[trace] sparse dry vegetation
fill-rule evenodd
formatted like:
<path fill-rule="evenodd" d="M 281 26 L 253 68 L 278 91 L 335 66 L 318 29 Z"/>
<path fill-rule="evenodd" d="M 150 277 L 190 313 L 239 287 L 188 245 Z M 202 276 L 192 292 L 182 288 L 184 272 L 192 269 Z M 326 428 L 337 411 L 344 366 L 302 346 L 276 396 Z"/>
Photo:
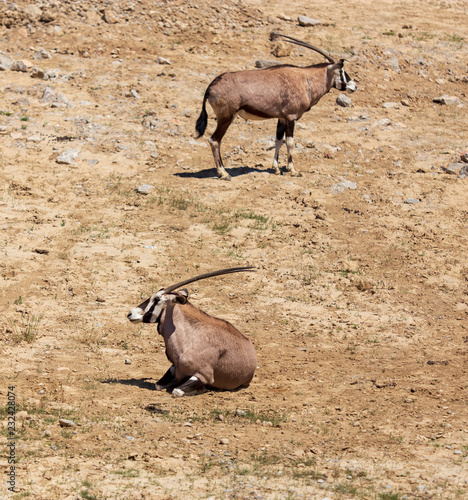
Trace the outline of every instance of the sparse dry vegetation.
<path fill-rule="evenodd" d="M 10 495 L 2 481 L 0 497 L 18 499 L 160 499 L 215 498 L 404 500 L 420 498 L 460 500 L 468 496 L 467 386 L 466 375 L 468 294 L 466 180 L 448 169 L 468 150 L 466 118 L 466 5 L 462 2 L 395 1 L 342 3 L 231 1 L 99 2 L 43 2 L 43 19 L 23 10 L 36 4 L 22 0 L 0 3 L 0 56 L 29 61 L 47 73 L 48 81 L 11 69 L 0 72 L 0 285 L 2 360 L 0 372 L 1 464 L 7 468 L 8 390 L 13 385 L 16 401 L 16 493 Z M 222 144 L 231 183 L 217 180 L 210 147 L 192 138 L 206 85 L 223 71 L 253 68 L 256 60 L 273 60 L 268 34 L 273 30 L 289 33 L 347 59 L 346 68 L 359 87 L 349 108 L 336 106 L 336 91 L 324 97 L 297 125 L 295 165 L 304 177 L 274 176 L 271 171 L 275 122 L 234 122 Z M 153 387 L 168 367 L 164 345 L 153 325 L 132 325 L 125 319 L 129 309 L 158 289 L 185 277 L 236 265 L 256 265 L 260 272 L 208 280 L 189 287 L 193 304 L 231 322 L 254 342 L 260 364 L 250 388 L 229 392 L 216 391 L 177 400 Z M 303 65 L 318 62 L 319 56 L 294 47 L 290 56 L 277 62 Z M 323 22 L 314 28 L 298 27 L 297 15 L 308 15 Z M 58 157 L 68 149 L 80 152 L 73 163 L 58 163 Z M 444 95 L 459 98 L 454 104 L 436 104 L 432 99 Z M 57 101 L 41 102 L 46 86 L 54 90 Z M 43 48 L 51 59 L 33 58 Z"/>

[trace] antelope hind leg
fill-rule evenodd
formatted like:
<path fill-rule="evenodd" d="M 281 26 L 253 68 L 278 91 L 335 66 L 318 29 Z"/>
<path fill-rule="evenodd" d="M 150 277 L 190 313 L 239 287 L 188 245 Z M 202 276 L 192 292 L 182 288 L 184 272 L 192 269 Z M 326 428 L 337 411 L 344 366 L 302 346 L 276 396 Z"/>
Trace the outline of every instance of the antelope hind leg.
<path fill-rule="evenodd" d="M 203 382 L 195 376 L 191 376 L 188 380 L 178 387 L 173 390 L 172 395 L 175 397 L 180 397 L 190 395 L 194 395 L 203 393 L 207 390 Z"/>

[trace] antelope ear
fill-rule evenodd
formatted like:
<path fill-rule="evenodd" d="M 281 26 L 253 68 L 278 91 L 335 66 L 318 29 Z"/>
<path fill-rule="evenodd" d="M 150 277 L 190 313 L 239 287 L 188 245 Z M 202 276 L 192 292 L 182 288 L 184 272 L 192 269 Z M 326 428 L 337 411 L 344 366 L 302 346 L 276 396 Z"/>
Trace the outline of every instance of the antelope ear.
<path fill-rule="evenodd" d="M 188 298 L 188 290 L 186 289 L 182 289 L 178 291 L 177 297 L 176 299 L 178 303 L 184 304 L 187 302 Z"/>

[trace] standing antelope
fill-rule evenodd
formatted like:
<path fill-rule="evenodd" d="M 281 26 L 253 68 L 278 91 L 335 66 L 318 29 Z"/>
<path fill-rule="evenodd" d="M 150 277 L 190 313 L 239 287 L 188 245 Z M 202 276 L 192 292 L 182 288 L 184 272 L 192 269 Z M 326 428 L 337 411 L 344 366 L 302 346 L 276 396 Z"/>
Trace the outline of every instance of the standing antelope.
<path fill-rule="evenodd" d="M 210 316 L 188 302 L 188 290 L 175 291 L 180 287 L 193 282 L 215 276 L 244 271 L 256 271 L 251 267 L 235 267 L 203 274 L 180 282 L 160 290 L 141 304 L 130 311 L 128 318 L 132 323 L 157 323 L 159 333 L 164 339 L 167 357 L 173 364 L 155 386 L 156 390 L 173 389 L 172 396 L 192 395 L 203 391 L 206 386 L 222 389 L 230 390 L 249 385 L 254 375 L 257 364 L 257 359 L 253 343 L 227 321 Z"/>
<path fill-rule="evenodd" d="M 208 87 L 204 96 L 201 113 L 196 123 L 196 138 L 203 136 L 207 126 L 208 117 L 206 109 L 206 101 L 208 100 L 217 118 L 217 127 L 209 141 L 212 151 L 218 175 L 221 179 L 231 180 L 224 167 L 220 151 L 221 141 L 237 114 L 246 120 L 278 119 L 276 133 L 275 152 L 273 167 L 276 174 L 281 174 L 278 164 L 279 151 L 285 134 L 288 154 L 287 170 L 294 176 L 302 175 L 294 169 L 292 154 L 294 146 L 293 132 L 296 121 L 322 98 L 332 87 L 342 91 L 346 90 L 355 91 L 356 86 L 343 69 L 344 59 L 337 62 L 326 52 L 307 43 L 279 33 L 272 33 L 270 38 L 274 40 L 280 36 L 285 38 L 290 42 L 314 50 L 326 57 L 330 62 L 304 67 L 288 65 L 280 65 L 258 70 L 249 70 L 224 73 L 215 78 Z"/>

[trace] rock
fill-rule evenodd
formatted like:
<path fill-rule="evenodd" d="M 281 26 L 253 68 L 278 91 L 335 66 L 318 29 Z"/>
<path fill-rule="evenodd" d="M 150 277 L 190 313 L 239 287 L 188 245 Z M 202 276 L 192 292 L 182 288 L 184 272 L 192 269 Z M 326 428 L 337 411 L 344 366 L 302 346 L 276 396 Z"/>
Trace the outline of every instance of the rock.
<path fill-rule="evenodd" d="M 105 9 L 103 17 L 104 21 L 109 24 L 114 24 L 118 22 L 118 19 L 116 15 L 113 10 L 109 9 Z"/>
<path fill-rule="evenodd" d="M 318 25 L 322 24 L 321 23 L 320 21 L 307 17 L 308 16 L 299 15 L 298 18 L 298 22 L 300 26 L 306 27 L 310 27 Z"/>
<path fill-rule="evenodd" d="M 220 444 L 223 445 L 227 445 L 229 444 L 229 440 L 226 438 L 221 438 L 220 440 Z"/>
<path fill-rule="evenodd" d="M 343 107 L 351 107 L 352 102 L 350 98 L 344 94 L 339 94 L 336 100 L 336 104 Z"/>
<path fill-rule="evenodd" d="M 451 105 L 458 104 L 460 103 L 460 99 L 458 97 L 446 95 L 442 95 L 444 96 L 437 97 L 433 99 L 433 102 L 438 103 L 442 105 Z"/>
<path fill-rule="evenodd" d="M 343 180 L 339 183 L 333 185 L 331 189 L 331 193 L 334 194 L 338 194 L 346 190 L 347 189 L 353 189 L 353 190 L 357 188 L 357 184 L 353 182 L 347 180 L 343 178 Z"/>
<path fill-rule="evenodd" d="M 40 20 L 40 19 L 42 15 L 42 11 L 38 6 L 34 5 L 26 5 L 22 9 L 28 20 L 33 22 L 36 21 Z"/>
<path fill-rule="evenodd" d="M 450 163 L 447 167 L 443 166 L 442 169 L 444 171 L 447 173 L 457 175 L 459 174 L 464 165 L 463 163 Z"/>
<path fill-rule="evenodd" d="M 399 72 L 400 71 L 399 60 L 397 57 L 391 57 L 393 58 L 389 58 L 384 64 L 386 68 Z"/>
<path fill-rule="evenodd" d="M 54 91 L 51 87 L 46 87 L 41 98 L 41 103 L 49 104 L 53 102 L 55 100 L 56 96 L 55 92 Z"/>
<path fill-rule="evenodd" d="M 133 97 L 137 99 L 141 97 L 140 96 L 136 90 L 132 89 L 130 92 Z"/>
<path fill-rule="evenodd" d="M 400 105 L 400 104 L 396 102 L 385 102 L 382 106 L 383 108 L 388 109 L 393 109 L 391 108 L 398 109 Z"/>
<path fill-rule="evenodd" d="M 277 15 L 277 18 L 284 21 L 288 22 L 292 22 L 293 20 L 293 18 L 284 14 L 285 13 L 281 13 Z"/>
<path fill-rule="evenodd" d="M 43 11 L 41 17 L 40 16 L 40 21 L 44 23 L 49 23 L 55 20 L 57 16 L 54 12 L 48 9 L 47 9 Z"/>
<path fill-rule="evenodd" d="M 281 57 L 286 57 L 290 55 L 291 53 L 291 44 L 288 42 L 283 41 L 279 41 L 274 43 L 271 53 L 276 57 L 280 58 Z"/>
<path fill-rule="evenodd" d="M 130 365 L 132 363 L 130 359 L 125 359 L 125 363 L 126 365 Z"/>
<path fill-rule="evenodd" d="M 5 71 L 9 69 L 13 64 L 14 63 L 14 59 L 10 56 L 4 52 L 0 51 L 0 71 Z"/>
<path fill-rule="evenodd" d="M 255 67 L 258 68 L 266 68 L 278 65 L 279 63 L 275 61 L 257 60 L 255 63 Z"/>
<path fill-rule="evenodd" d="M 71 149 L 66 149 L 65 151 L 58 156 L 56 162 L 59 164 L 75 165 L 76 161 L 74 161 L 78 158 L 80 151 Z"/>
<path fill-rule="evenodd" d="M 60 426 L 63 427 L 76 427 L 76 425 L 73 421 L 65 419 L 60 419 L 59 422 Z"/>
<path fill-rule="evenodd" d="M 462 162 L 468 163 L 468 153 L 465 153 L 461 155 L 460 158 Z"/>
<path fill-rule="evenodd" d="M 52 57 L 50 53 L 46 50 L 44 49 L 42 49 L 40 50 L 34 54 L 33 59 L 36 60 L 42 60 L 51 59 Z"/>
<path fill-rule="evenodd" d="M 412 198 L 408 198 L 403 202 L 406 204 L 417 204 L 421 202 L 419 201 L 421 200 Z"/>
<path fill-rule="evenodd" d="M 468 177 L 468 165 L 465 165 L 460 171 L 458 178 L 463 179 Z"/>
<path fill-rule="evenodd" d="M 33 78 L 44 79 L 45 77 L 45 71 L 40 68 L 36 67 L 33 67 L 30 72 L 30 76 Z"/>
<path fill-rule="evenodd" d="M 151 113 L 146 114 L 143 118 L 142 124 L 145 128 L 152 129 L 156 128 L 158 121 L 156 117 L 155 119 L 155 113 L 151 112 Z"/>
<path fill-rule="evenodd" d="M 33 65 L 30 61 L 26 60 L 18 60 L 20 61 L 15 61 L 11 66 L 10 68 L 12 71 L 27 72 L 31 69 Z"/>
<path fill-rule="evenodd" d="M 154 189 L 154 186 L 147 184 L 143 184 L 143 185 L 139 187 L 136 189 L 137 193 L 146 195 L 149 194 L 150 191 Z"/>
<path fill-rule="evenodd" d="M 171 65 L 171 63 L 169 59 L 162 57 L 158 57 L 156 60 L 157 63 L 163 65 Z"/>

